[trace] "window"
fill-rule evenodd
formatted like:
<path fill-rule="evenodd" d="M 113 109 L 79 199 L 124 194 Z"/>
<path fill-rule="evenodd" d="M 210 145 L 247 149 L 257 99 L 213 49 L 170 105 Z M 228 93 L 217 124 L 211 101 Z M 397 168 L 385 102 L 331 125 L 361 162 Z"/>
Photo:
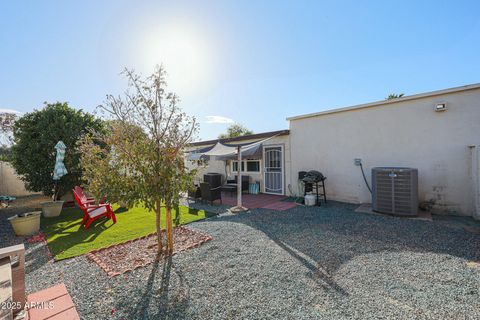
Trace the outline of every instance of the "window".
<path fill-rule="evenodd" d="M 233 161 L 233 166 L 232 170 L 233 172 L 237 172 L 238 170 L 238 161 Z M 246 171 L 244 169 L 244 161 L 242 161 L 242 167 L 241 165 L 242 172 Z"/>
<path fill-rule="evenodd" d="M 260 172 L 260 161 L 247 161 L 247 172 Z"/>
<path fill-rule="evenodd" d="M 260 172 L 260 160 L 243 160 L 241 164 L 241 168 L 242 172 L 256 172 Z M 232 172 L 237 172 L 238 168 L 238 161 L 233 161 L 232 164 Z M 246 167 L 246 171 L 245 170 Z"/>

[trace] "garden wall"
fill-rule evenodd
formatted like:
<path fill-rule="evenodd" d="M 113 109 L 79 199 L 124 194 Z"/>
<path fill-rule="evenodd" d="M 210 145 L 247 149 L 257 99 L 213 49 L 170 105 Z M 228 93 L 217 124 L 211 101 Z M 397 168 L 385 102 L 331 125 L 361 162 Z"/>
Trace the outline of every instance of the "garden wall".
<path fill-rule="evenodd" d="M 37 194 L 26 190 L 23 182 L 20 178 L 16 173 L 14 169 L 8 162 L 0 161 L 0 195 L 7 195 L 19 197 L 20 196 L 25 196 L 30 195 Z"/>

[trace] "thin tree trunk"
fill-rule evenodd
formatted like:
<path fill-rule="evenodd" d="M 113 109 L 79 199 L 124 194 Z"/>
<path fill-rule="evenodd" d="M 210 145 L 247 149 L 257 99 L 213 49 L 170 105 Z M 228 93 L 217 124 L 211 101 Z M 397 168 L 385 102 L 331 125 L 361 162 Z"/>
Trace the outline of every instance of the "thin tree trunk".
<path fill-rule="evenodd" d="M 171 208 L 167 206 L 166 209 L 166 215 L 167 235 L 167 249 L 170 254 L 174 253 L 173 252 L 173 229 L 171 212 Z"/>
<path fill-rule="evenodd" d="M 162 241 L 162 234 L 160 222 L 161 222 L 161 202 L 158 198 L 156 201 L 156 222 L 157 240 L 158 244 L 157 253 L 157 258 L 159 258 L 162 254 L 162 248 L 163 250 Z"/>

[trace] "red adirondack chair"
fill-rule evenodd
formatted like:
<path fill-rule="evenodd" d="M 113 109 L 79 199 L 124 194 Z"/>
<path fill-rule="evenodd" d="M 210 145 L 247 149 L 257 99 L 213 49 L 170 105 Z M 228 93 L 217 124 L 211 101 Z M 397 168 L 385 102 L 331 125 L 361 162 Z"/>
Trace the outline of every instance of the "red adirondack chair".
<path fill-rule="evenodd" d="M 82 223 L 84 226 L 85 230 L 89 228 L 92 222 L 98 219 L 103 217 L 107 217 L 108 219 L 112 219 L 114 224 L 116 223 L 116 217 L 114 211 L 109 203 L 101 203 L 97 205 L 93 204 L 91 200 L 87 198 L 83 191 L 81 195 L 77 194 L 76 189 L 73 189 L 73 193 L 76 201 L 80 208 L 84 212 L 84 217 Z"/>
<path fill-rule="evenodd" d="M 73 190 L 72 190 L 74 194 L 76 193 L 82 200 L 85 199 L 86 199 L 88 203 L 94 203 L 96 202 L 95 198 L 91 197 L 87 197 L 83 190 L 80 186 L 75 186 Z M 105 196 L 98 202 L 101 204 L 105 203 L 107 196 Z"/>

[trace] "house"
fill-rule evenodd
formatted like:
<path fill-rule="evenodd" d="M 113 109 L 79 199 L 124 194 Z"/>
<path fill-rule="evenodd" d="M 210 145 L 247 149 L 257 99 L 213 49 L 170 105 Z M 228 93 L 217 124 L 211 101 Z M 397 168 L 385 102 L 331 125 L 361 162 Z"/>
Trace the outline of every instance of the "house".
<path fill-rule="evenodd" d="M 288 193 L 286 189 L 287 184 L 286 182 L 291 180 L 290 175 L 290 153 L 289 130 L 280 130 L 278 131 L 267 132 L 232 138 L 211 140 L 192 143 L 187 151 L 190 152 L 201 152 L 206 151 L 215 146 L 218 142 L 232 146 L 243 145 L 259 141 L 264 141 L 252 154 L 243 156 L 241 167 L 243 175 L 249 175 L 251 183 L 259 182 L 261 193 L 279 194 L 283 195 Z M 222 174 L 224 179 L 228 178 L 232 178 L 236 175 L 238 168 L 238 162 L 236 157 L 227 157 L 220 160 L 216 157 L 212 157 L 207 161 L 205 166 L 202 165 L 198 166 L 197 180 L 201 181 L 204 173 L 213 172 Z M 187 164 L 192 168 L 198 165 L 194 163 Z"/>
<path fill-rule="evenodd" d="M 366 175 L 367 181 L 371 181 L 371 168 L 381 166 L 410 167 L 417 168 L 419 173 L 419 201 L 431 203 L 433 213 L 480 217 L 480 150 L 480 83 L 408 96 L 391 100 L 385 100 L 343 108 L 296 116 L 288 118 L 290 130 L 285 130 L 283 135 L 276 137 L 273 145 L 281 146 L 281 160 L 284 164 L 279 170 L 284 179 L 279 194 L 294 195 L 301 193 L 298 178 L 298 171 L 319 170 L 327 177 L 327 194 L 329 199 L 354 203 L 371 203 L 371 197 L 359 167 L 355 165 L 354 159 L 361 159 Z M 265 151 L 274 150 L 265 145 L 262 157 L 258 163 L 259 171 L 252 173 L 248 170 L 258 166 L 247 164 L 247 174 L 262 182 L 262 191 L 268 192 L 269 159 L 265 157 Z M 225 162 L 209 163 L 205 170 L 231 175 L 234 171 L 234 161 L 229 161 L 225 166 Z M 234 138 L 230 143 L 241 143 L 260 139 L 254 136 Z M 211 145 L 218 141 L 197 142 L 191 146 L 197 147 Z"/>

